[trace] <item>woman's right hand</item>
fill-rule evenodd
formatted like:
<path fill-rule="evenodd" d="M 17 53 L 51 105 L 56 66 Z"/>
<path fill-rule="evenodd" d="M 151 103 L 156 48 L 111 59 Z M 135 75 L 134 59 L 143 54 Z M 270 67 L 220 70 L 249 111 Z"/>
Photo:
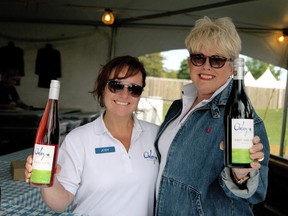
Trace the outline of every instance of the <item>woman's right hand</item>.
<path fill-rule="evenodd" d="M 29 183 L 31 175 L 32 169 L 32 160 L 33 162 L 32 157 L 32 155 L 29 155 L 27 158 L 25 166 L 25 179 L 27 183 Z"/>
<path fill-rule="evenodd" d="M 32 170 L 32 161 L 33 163 L 32 155 L 29 155 L 27 158 L 25 166 L 25 179 L 28 184 L 30 181 L 31 174 Z M 56 174 L 58 174 L 61 170 L 61 166 L 57 164 L 56 167 L 55 175 Z"/>

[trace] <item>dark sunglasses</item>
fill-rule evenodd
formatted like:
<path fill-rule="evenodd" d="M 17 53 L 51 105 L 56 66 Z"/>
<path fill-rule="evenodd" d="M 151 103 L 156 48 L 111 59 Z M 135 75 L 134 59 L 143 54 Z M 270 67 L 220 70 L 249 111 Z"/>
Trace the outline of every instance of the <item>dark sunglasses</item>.
<path fill-rule="evenodd" d="M 118 93 L 124 90 L 124 87 L 127 87 L 128 89 L 129 94 L 134 97 L 138 97 L 142 94 L 143 90 L 143 87 L 139 85 L 133 84 L 126 84 L 119 81 L 114 80 L 110 80 L 106 83 L 108 84 L 108 89 L 113 93 Z"/>
<path fill-rule="evenodd" d="M 234 60 L 231 58 L 227 58 L 216 55 L 208 56 L 206 56 L 202 54 L 190 54 L 190 59 L 191 63 L 195 66 L 200 66 L 204 65 L 208 57 L 209 59 L 209 63 L 212 68 L 214 68 L 218 69 L 223 67 L 227 60 L 228 61 L 230 62 Z"/>

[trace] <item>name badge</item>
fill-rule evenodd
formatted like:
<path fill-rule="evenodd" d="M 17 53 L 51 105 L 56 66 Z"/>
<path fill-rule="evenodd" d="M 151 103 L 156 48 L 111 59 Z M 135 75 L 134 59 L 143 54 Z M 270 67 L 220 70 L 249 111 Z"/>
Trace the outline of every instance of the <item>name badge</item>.
<path fill-rule="evenodd" d="M 95 148 L 95 152 L 96 154 L 109 153 L 115 152 L 115 147 L 111 146 L 113 147 L 105 147 L 99 148 Z"/>

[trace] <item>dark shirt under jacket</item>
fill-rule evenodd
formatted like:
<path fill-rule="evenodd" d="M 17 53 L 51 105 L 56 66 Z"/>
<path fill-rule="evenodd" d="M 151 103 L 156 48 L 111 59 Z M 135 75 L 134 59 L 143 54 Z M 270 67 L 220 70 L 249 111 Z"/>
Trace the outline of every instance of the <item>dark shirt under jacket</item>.
<path fill-rule="evenodd" d="M 52 79 L 56 79 L 60 77 L 61 77 L 61 55 L 59 51 L 53 48 L 51 44 L 46 44 L 46 48 L 40 48 L 37 53 L 36 62 L 36 68 L 35 73 L 39 75 L 38 83 L 38 87 L 48 88 L 50 87 L 50 83 Z"/>
<path fill-rule="evenodd" d="M 14 86 L 4 86 L 3 82 L 1 80 L 0 82 L 0 104 L 10 104 L 11 102 L 15 102 L 19 100 L 20 99 L 16 89 Z"/>
<path fill-rule="evenodd" d="M 0 73 L 2 73 L 7 70 L 10 69 L 17 69 L 22 77 L 23 75 L 24 77 L 24 53 L 22 49 L 18 47 L 15 46 L 13 42 L 9 42 L 7 46 L 4 46 L 0 48 Z"/>

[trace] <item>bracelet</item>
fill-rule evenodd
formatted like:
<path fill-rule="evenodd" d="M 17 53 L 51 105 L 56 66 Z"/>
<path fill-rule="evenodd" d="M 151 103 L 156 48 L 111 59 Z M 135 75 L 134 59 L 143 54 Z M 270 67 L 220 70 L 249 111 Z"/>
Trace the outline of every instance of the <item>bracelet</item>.
<path fill-rule="evenodd" d="M 249 173 L 247 176 L 246 176 L 240 179 L 238 179 L 236 175 L 232 169 L 231 170 L 231 171 L 233 175 L 235 182 L 237 185 L 243 185 L 250 177 Z"/>

